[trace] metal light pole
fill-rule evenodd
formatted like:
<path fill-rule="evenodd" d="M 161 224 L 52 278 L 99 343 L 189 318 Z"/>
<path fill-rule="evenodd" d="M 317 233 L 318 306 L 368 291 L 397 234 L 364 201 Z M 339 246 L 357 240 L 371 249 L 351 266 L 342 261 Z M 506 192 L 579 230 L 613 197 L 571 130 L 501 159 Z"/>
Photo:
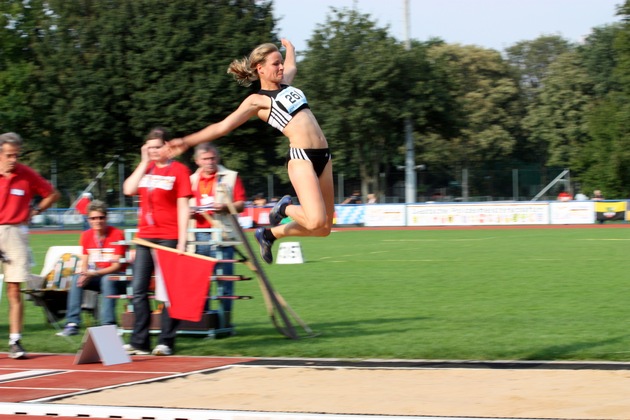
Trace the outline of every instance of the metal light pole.
<path fill-rule="evenodd" d="M 125 161 L 124 157 L 120 156 L 119 159 L 118 169 L 119 185 L 121 186 L 119 189 L 119 206 L 121 207 L 125 207 L 125 197 L 123 192 L 122 185 L 125 179 L 125 172 L 124 165 Z"/>
<path fill-rule="evenodd" d="M 417 193 L 415 163 L 413 132 L 411 120 L 408 115 L 405 119 L 405 148 L 406 152 L 405 163 L 405 199 L 406 203 L 415 203 L 417 199 Z M 405 48 L 408 52 L 411 48 L 410 37 L 409 6 L 409 0 L 404 0 L 405 28 Z"/>

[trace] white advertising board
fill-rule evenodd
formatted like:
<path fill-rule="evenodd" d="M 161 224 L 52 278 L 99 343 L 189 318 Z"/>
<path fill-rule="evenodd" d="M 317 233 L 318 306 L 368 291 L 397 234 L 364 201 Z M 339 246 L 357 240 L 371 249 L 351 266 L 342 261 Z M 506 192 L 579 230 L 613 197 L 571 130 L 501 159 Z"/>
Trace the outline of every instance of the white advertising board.
<path fill-rule="evenodd" d="M 549 203 L 550 207 L 550 224 L 591 224 L 595 223 L 596 216 L 595 207 L 595 202 L 589 201 L 571 201 L 567 202 L 553 202 Z"/>
<path fill-rule="evenodd" d="M 364 222 L 364 226 L 406 226 L 406 204 L 374 204 L 365 206 Z"/>
<path fill-rule="evenodd" d="M 407 205 L 407 226 L 467 226 L 490 225 L 522 225 L 549 224 L 549 203 L 527 203 L 512 202 L 508 203 L 488 203 L 462 204 L 458 203 Z"/>

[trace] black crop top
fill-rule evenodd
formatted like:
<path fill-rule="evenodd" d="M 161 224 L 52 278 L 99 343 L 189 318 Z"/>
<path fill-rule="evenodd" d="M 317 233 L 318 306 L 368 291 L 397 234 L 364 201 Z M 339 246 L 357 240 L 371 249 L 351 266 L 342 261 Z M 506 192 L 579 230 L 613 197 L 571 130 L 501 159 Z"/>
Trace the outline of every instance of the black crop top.
<path fill-rule="evenodd" d="M 301 110 L 309 107 L 306 97 L 300 89 L 287 85 L 281 85 L 281 88 L 277 90 L 260 90 L 258 94 L 269 96 L 271 100 L 271 107 L 268 122 L 272 127 L 276 128 L 282 132 L 287 125 L 297 113 Z"/>

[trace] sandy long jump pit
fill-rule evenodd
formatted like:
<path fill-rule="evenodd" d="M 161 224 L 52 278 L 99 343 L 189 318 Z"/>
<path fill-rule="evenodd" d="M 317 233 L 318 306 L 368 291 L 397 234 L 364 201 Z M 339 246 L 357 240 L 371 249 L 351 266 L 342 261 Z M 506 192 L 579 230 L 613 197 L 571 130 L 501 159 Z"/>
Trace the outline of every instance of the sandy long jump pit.
<path fill-rule="evenodd" d="M 506 362 L 390 362 L 366 361 L 362 363 L 266 359 L 159 381 L 128 385 L 54 400 L 53 403 L 97 405 L 126 407 L 182 408 L 268 412 L 309 413 L 348 415 L 419 416 L 535 419 L 583 419 L 630 420 L 630 364 L 618 363 Z"/>

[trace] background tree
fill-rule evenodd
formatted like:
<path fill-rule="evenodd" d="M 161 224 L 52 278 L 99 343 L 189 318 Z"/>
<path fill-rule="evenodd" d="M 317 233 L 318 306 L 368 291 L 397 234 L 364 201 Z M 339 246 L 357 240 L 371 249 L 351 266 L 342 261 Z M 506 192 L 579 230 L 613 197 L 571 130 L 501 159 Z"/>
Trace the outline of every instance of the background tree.
<path fill-rule="evenodd" d="M 13 0 L 0 2 L 0 130 L 5 131 L 13 131 L 26 134 L 23 128 L 32 126 L 33 113 L 29 103 L 29 98 L 31 79 L 34 68 L 33 63 L 33 52 L 30 46 L 37 33 L 37 27 L 43 13 L 40 1 L 32 1 L 25 5 L 23 2 Z"/>
<path fill-rule="evenodd" d="M 49 157 L 57 167 L 61 189 L 69 200 L 95 176 L 102 167 L 116 155 L 125 157 L 128 167 L 133 166 L 144 134 L 154 125 L 163 125 L 177 134 L 186 134 L 218 120 L 230 113 L 248 92 L 236 85 L 225 72 L 229 62 L 248 53 L 256 44 L 273 40 L 274 21 L 271 14 L 271 4 L 252 0 L 199 2 L 192 0 L 140 0 L 132 2 L 117 0 L 102 2 L 79 0 L 71 2 L 52 0 L 47 5 L 50 9 L 40 27 L 46 28 L 35 41 L 36 86 L 31 103 L 35 114 L 42 116 L 32 134 L 42 154 Z M 275 139 L 257 125 L 248 125 L 220 143 L 228 165 L 238 170 L 258 170 L 276 157 L 272 147 L 257 147 L 247 152 L 242 142 L 270 143 Z"/>
<path fill-rule="evenodd" d="M 607 196 L 628 193 L 627 166 L 627 109 L 630 74 L 628 16 L 629 0 L 619 7 L 622 23 L 594 29 L 583 45 L 576 46 L 557 36 L 544 36 L 509 47 L 505 59 L 495 50 L 447 44 L 438 39 L 412 43 L 409 51 L 392 37 L 388 28 L 378 27 L 371 17 L 352 10 L 331 9 L 331 16 L 315 30 L 300 64 L 295 84 L 305 90 L 335 154 L 335 172 L 350 180 L 349 189 L 361 185 L 362 192 L 402 197 L 402 166 L 405 160 L 405 118 L 411 118 L 418 163 L 425 163 L 430 170 L 421 174 L 427 190 L 459 182 L 463 167 L 470 169 L 471 193 L 479 193 L 484 180 L 475 179 L 473 172 L 538 164 L 541 172 L 551 165 L 570 166 L 574 180 L 606 190 Z M 242 88 L 225 72 L 230 60 L 247 55 L 256 44 L 277 41 L 271 1 L 245 0 L 146 0 L 126 1 L 0 0 L 0 122 L 2 129 L 20 132 L 27 140 L 26 159 L 45 175 L 56 176 L 59 189 L 66 194 L 60 206 L 66 206 L 115 155 L 124 159 L 127 172 L 135 163 L 143 136 L 153 125 L 165 125 L 177 135 L 187 134 L 222 119 L 260 86 Z M 268 174 L 276 174 L 276 195 L 291 193 L 284 166 L 287 139 L 256 118 L 218 142 L 227 165 L 240 171 L 251 194 L 265 190 Z M 96 184 L 97 197 L 116 196 L 121 183 L 113 170 Z M 496 195 L 506 196 L 502 187 Z"/>
<path fill-rule="evenodd" d="M 548 75 L 550 67 L 561 55 L 573 50 L 575 46 L 567 40 L 557 35 L 543 35 L 533 40 L 523 40 L 505 49 L 505 55 L 517 81 L 520 89 L 520 107 L 519 114 L 522 119 L 527 113 L 527 108 L 537 101 L 539 93 L 544 86 L 544 80 Z M 514 151 L 515 160 L 519 166 L 525 166 L 529 163 L 539 170 L 543 170 L 546 166 L 548 158 L 546 153 L 548 144 L 536 136 L 531 136 L 526 127 L 521 126 Z"/>
<path fill-rule="evenodd" d="M 424 155 L 425 160 L 432 163 L 436 158 L 451 168 L 454 179 L 460 180 L 461 169 L 467 169 L 507 159 L 511 156 L 516 140 L 515 134 L 518 126 L 518 88 L 507 63 L 497 51 L 472 46 L 450 45 L 445 44 L 432 46 L 427 53 L 431 61 L 449 80 L 450 96 L 455 99 L 452 122 L 453 126 L 448 135 L 433 133 L 424 140 L 424 149 L 433 151 Z M 465 200 L 468 193 L 464 184 L 462 194 Z"/>
<path fill-rule="evenodd" d="M 589 131 L 592 141 L 585 149 L 582 158 L 585 169 L 581 178 L 585 187 L 589 189 L 601 189 L 607 197 L 630 198 L 630 174 L 628 170 L 630 166 L 630 36 L 630 0 L 626 0 L 619 8 L 619 15 L 623 18 L 620 27 L 605 28 L 594 33 L 593 51 L 590 55 L 588 49 L 584 54 L 587 58 L 586 62 L 598 89 L 598 93 L 604 94 L 602 99 L 598 100 L 589 116 Z M 596 61 L 591 58 L 595 55 L 609 58 L 600 60 L 602 66 L 598 74 Z"/>
<path fill-rule="evenodd" d="M 589 120 L 589 133 L 593 139 L 584 147 L 582 160 L 584 165 L 584 169 L 579 178 L 585 191 L 602 190 L 606 198 L 628 198 L 630 194 L 628 166 L 630 168 L 630 139 L 628 121 L 630 121 L 630 106 L 628 106 L 628 95 L 618 92 L 609 94 L 605 100 L 592 110 Z"/>
<path fill-rule="evenodd" d="M 307 92 L 311 106 L 323 129 L 333 153 L 335 172 L 360 180 L 363 196 L 370 192 L 379 192 L 378 178 L 383 166 L 397 152 L 397 147 L 403 143 L 401 119 L 396 110 L 402 106 L 402 97 L 398 89 L 392 89 L 396 79 L 402 77 L 400 63 L 402 48 L 388 33 L 387 28 L 379 28 L 370 17 L 353 10 L 341 10 L 332 8 L 325 24 L 318 26 L 308 43 L 309 49 L 300 63 L 298 76 L 295 83 Z"/>
<path fill-rule="evenodd" d="M 526 40 L 518 42 L 505 50 L 507 60 L 514 71 L 523 93 L 526 97 L 531 98 L 535 97 L 538 90 L 541 86 L 548 73 L 549 66 L 561 55 L 574 49 L 574 47 L 568 40 L 556 35 L 544 35 L 530 41 Z"/>
<path fill-rule="evenodd" d="M 587 118 L 587 113 L 592 106 L 593 84 L 587 73 L 581 65 L 579 54 L 573 52 L 568 52 L 557 58 L 555 62 L 551 64 L 539 90 L 538 94 L 528 107 L 528 113 L 523 121 L 523 125 L 527 132 L 530 142 L 537 145 L 540 156 L 545 158 L 544 165 L 555 166 L 574 169 L 579 172 L 580 162 L 579 157 L 584 146 L 589 140 Z"/>
<path fill-rule="evenodd" d="M 615 40 L 618 34 L 622 29 L 622 24 L 613 24 L 594 28 L 582 44 L 577 47 L 580 65 L 584 68 L 593 84 L 593 94 L 598 98 L 603 98 L 608 92 L 621 90 L 620 78 L 615 73 L 615 69 L 618 65 L 619 55 L 614 46 Z"/>
<path fill-rule="evenodd" d="M 445 93 L 444 89 L 434 88 L 433 73 L 426 56 L 427 45 L 415 42 L 408 51 L 388 34 L 388 28 L 379 28 L 369 15 L 365 15 L 353 10 L 340 10 L 332 8 L 326 23 L 318 27 L 309 42 L 309 49 L 300 64 L 299 84 L 304 86 L 333 151 L 336 173 L 345 175 L 360 182 L 362 194 L 374 192 L 381 196 L 392 191 L 384 191 L 380 182 L 381 174 L 385 175 L 386 183 L 391 185 L 389 175 L 405 162 L 405 137 L 404 121 L 407 116 L 412 119 L 417 133 L 427 131 L 432 116 L 436 116 L 435 127 L 446 118 L 438 116 L 444 111 L 445 103 L 438 100 L 436 92 Z"/>
<path fill-rule="evenodd" d="M 246 96 L 260 88 L 259 82 L 248 88 L 240 87 L 226 71 L 231 61 L 248 55 L 255 46 L 262 43 L 278 41 L 273 31 L 275 24 L 271 11 L 271 4 L 251 0 L 199 2 L 194 0 L 165 1 L 155 21 L 145 17 L 155 15 L 155 1 L 131 2 L 135 23 L 131 34 L 132 44 L 128 46 L 126 55 L 130 68 L 128 76 L 131 86 L 130 125 L 135 136 L 140 136 L 152 125 L 165 125 L 180 135 L 189 134 L 224 118 L 235 109 Z M 265 186 L 266 178 L 255 175 L 266 172 L 270 166 L 281 166 L 286 147 L 285 141 L 282 157 L 276 153 L 277 132 L 257 119 L 245 124 L 217 143 L 224 157 L 224 163 L 247 178 L 251 195 Z"/>

